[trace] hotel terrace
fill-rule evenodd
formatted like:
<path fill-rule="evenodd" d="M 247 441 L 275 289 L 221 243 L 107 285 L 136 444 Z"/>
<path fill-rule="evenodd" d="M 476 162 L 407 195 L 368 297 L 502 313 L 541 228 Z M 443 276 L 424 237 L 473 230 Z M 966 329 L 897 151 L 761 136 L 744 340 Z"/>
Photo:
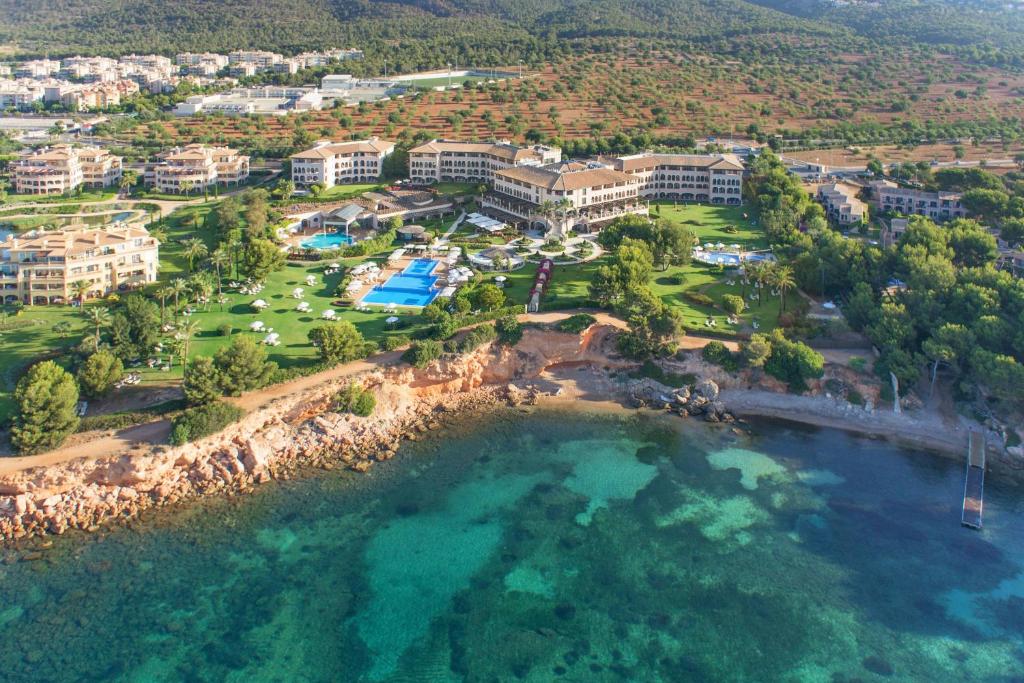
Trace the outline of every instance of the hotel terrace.
<path fill-rule="evenodd" d="M 639 181 L 639 194 L 644 198 L 710 202 L 714 204 L 740 205 L 742 198 L 742 180 L 745 166 L 736 155 L 692 155 L 644 153 L 633 155 L 601 159 L 610 167 L 633 176 Z"/>
<path fill-rule="evenodd" d="M 142 227 L 113 227 L 90 229 L 83 226 L 62 231 L 33 232 L 22 236 L 12 236 L 0 244 L 0 288 L 4 303 L 47 304 L 68 303 L 78 296 L 75 282 L 84 281 L 90 284 L 86 297 L 101 296 L 120 290 L 139 287 L 157 280 L 159 242 Z"/>
<path fill-rule="evenodd" d="M 382 174 L 384 160 L 395 150 L 395 143 L 374 138 L 367 140 L 336 143 L 327 141 L 322 142 L 310 149 L 291 156 L 292 168 L 291 180 L 299 187 L 307 187 L 319 183 L 326 189 L 342 184 L 377 181 Z"/>
<path fill-rule="evenodd" d="M 870 183 L 873 200 L 881 210 L 905 215 L 918 214 L 940 221 L 966 216 L 966 210 L 961 203 L 961 194 L 952 192 L 931 192 L 900 187 L 891 181 L 879 180 Z"/>
<path fill-rule="evenodd" d="M 173 150 L 165 156 L 162 162 L 147 170 L 145 181 L 159 191 L 178 194 L 188 191 L 201 191 L 218 184 L 226 186 L 235 185 L 245 181 L 249 175 L 249 157 L 239 154 L 236 150 L 225 147 L 210 147 L 199 144 L 192 144 L 182 148 Z"/>
<path fill-rule="evenodd" d="M 119 183 L 122 175 L 122 158 L 112 155 L 106 150 L 94 147 L 84 147 L 78 148 L 67 145 L 60 145 L 50 148 L 45 148 L 22 157 L 13 164 L 12 175 L 16 192 L 23 194 L 60 194 L 70 192 L 81 186 L 92 188 L 110 187 Z"/>
<path fill-rule="evenodd" d="M 443 181 L 468 182 L 491 182 L 496 171 L 523 165 L 543 165 L 560 162 L 561 158 L 561 149 L 543 146 L 520 147 L 506 141 L 479 143 L 435 139 L 435 140 L 413 148 L 409 152 L 409 177 L 412 182 L 427 184 Z"/>
<path fill-rule="evenodd" d="M 551 236 L 564 237 L 569 230 L 591 231 L 625 214 L 648 214 L 648 206 L 639 197 L 639 180 L 634 176 L 596 162 L 567 161 L 540 166 L 522 166 L 496 171 L 493 180 L 493 190 L 484 195 L 481 203 L 482 211 L 498 219 L 521 228 L 545 229 Z"/>

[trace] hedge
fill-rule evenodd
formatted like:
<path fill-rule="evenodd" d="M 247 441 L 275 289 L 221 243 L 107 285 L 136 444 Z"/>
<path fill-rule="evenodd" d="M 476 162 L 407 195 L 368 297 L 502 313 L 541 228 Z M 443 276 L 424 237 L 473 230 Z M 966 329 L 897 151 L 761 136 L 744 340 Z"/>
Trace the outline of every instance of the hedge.
<path fill-rule="evenodd" d="M 217 401 L 190 408 L 185 410 L 172 421 L 172 428 L 170 440 L 172 445 L 181 445 L 218 432 L 241 418 L 244 414 L 243 410 L 232 404 L 221 401 Z"/>

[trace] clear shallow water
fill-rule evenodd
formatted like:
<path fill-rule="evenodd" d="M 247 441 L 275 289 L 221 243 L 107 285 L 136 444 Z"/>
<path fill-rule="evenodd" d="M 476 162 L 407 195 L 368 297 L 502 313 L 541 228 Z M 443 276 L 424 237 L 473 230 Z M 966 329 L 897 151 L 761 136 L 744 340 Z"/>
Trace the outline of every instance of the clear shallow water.
<path fill-rule="evenodd" d="M 432 275 L 439 262 L 434 259 L 421 259 L 413 260 L 402 272 L 392 275 L 384 284 L 375 286 L 362 299 L 362 304 L 375 304 L 411 306 L 423 307 L 432 302 L 440 292 L 434 285 L 439 277 Z"/>
<path fill-rule="evenodd" d="M 349 235 L 341 233 L 319 233 L 301 241 L 301 246 L 306 248 L 319 249 L 334 249 L 353 244 L 355 240 Z"/>
<path fill-rule="evenodd" d="M 986 503 L 986 530 L 979 534 L 959 527 L 962 466 L 955 462 L 833 432 L 758 423 L 756 438 L 657 417 L 511 412 L 486 424 L 465 423 L 403 451 L 368 474 L 325 473 L 266 487 L 241 501 L 213 501 L 176 513 L 165 512 L 103 538 L 61 538 L 44 561 L 0 567 L 0 679 L 24 681 L 447 681 L 611 681 L 756 680 L 760 681 L 1011 680 L 1024 673 L 1024 528 L 1015 494 L 991 477 Z"/>

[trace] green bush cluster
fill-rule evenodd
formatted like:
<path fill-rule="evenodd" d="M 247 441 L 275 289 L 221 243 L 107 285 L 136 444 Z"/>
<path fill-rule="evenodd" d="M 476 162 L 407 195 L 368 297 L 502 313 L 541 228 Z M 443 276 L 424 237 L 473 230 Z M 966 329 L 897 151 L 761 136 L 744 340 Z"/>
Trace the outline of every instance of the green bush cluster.
<path fill-rule="evenodd" d="M 555 327 L 558 331 L 574 334 L 579 334 L 597 322 L 595 317 L 589 314 L 576 314 L 556 323 Z"/>
<path fill-rule="evenodd" d="M 335 408 L 340 412 L 346 412 L 362 417 L 367 417 L 372 414 L 376 406 L 376 398 L 372 391 L 363 388 L 352 382 L 335 397 Z"/>
<path fill-rule="evenodd" d="M 219 400 L 188 408 L 173 420 L 170 439 L 171 445 L 181 445 L 204 437 L 220 431 L 229 425 L 237 421 L 244 415 L 244 410 L 234 405 Z"/>
<path fill-rule="evenodd" d="M 403 354 L 402 358 L 417 368 L 422 369 L 441 356 L 443 349 L 441 342 L 434 340 L 421 340 L 412 343 L 409 349 Z"/>

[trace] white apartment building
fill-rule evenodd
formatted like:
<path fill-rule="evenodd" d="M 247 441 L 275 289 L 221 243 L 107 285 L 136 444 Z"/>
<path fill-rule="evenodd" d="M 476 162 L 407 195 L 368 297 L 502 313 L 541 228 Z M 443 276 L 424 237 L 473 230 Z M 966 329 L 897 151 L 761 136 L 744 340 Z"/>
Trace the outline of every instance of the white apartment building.
<path fill-rule="evenodd" d="M 292 170 L 291 180 L 299 187 L 307 187 L 318 183 L 327 188 L 342 184 L 361 182 L 373 182 L 379 179 L 383 171 L 384 160 L 394 151 L 395 143 L 374 138 L 368 140 L 341 142 L 323 141 L 310 149 L 291 156 Z"/>
<path fill-rule="evenodd" d="M 857 197 L 861 188 L 842 183 L 833 183 L 819 186 L 816 199 L 822 204 L 829 219 L 841 225 L 850 225 L 865 222 L 868 216 L 868 205 Z"/>
<path fill-rule="evenodd" d="M 409 152 L 408 171 L 411 182 L 428 184 L 443 181 L 470 182 L 491 182 L 495 172 L 521 165 L 531 165 L 540 166 L 561 162 L 561 149 L 537 145 L 523 148 L 506 141 L 498 141 L 479 143 L 436 139 L 413 148 Z"/>
<path fill-rule="evenodd" d="M 44 100 L 48 102 L 59 102 L 67 109 L 73 111 L 118 106 L 124 98 L 138 93 L 141 89 L 136 81 L 125 79 L 114 81 L 96 82 L 89 84 L 80 84 L 63 81 L 46 82 Z"/>
<path fill-rule="evenodd" d="M 19 236 L 12 236 L 0 243 L 0 291 L 4 303 L 22 302 L 26 304 L 61 304 L 70 302 L 78 296 L 76 282 L 85 281 L 90 285 L 85 298 L 101 296 L 117 291 L 139 287 L 156 281 L 159 263 L 159 243 L 143 227 L 122 227 L 88 228 L 80 226 L 61 231 L 38 231 Z"/>
<path fill-rule="evenodd" d="M 176 148 L 166 155 L 163 160 L 146 172 L 145 182 L 159 191 L 176 194 L 200 191 L 218 185 L 230 186 L 239 184 L 249 177 L 249 157 L 239 154 L 237 150 L 225 147 L 212 147 L 199 144 L 192 144 L 181 148 Z"/>
<path fill-rule="evenodd" d="M 966 216 L 967 212 L 961 202 L 962 194 L 953 192 L 931 192 L 901 187 L 891 181 L 884 180 L 870 182 L 872 200 L 880 210 L 901 214 L 918 214 L 940 221 Z"/>
<path fill-rule="evenodd" d="M 344 61 L 352 59 L 362 59 L 364 55 L 363 51 L 351 48 L 347 49 L 338 48 L 324 51 L 305 52 L 296 55 L 293 59 L 302 65 L 302 68 L 310 68 L 326 66 L 335 60 L 339 61 Z"/>
<path fill-rule="evenodd" d="M 58 73 L 61 68 L 61 64 L 60 60 L 41 59 L 23 62 L 18 64 L 14 72 L 15 78 L 24 78 L 35 79 L 48 78 Z"/>
<path fill-rule="evenodd" d="M 212 77 L 228 66 L 229 60 L 226 55 L 214 53 L 194 53 L 186 52 L 177 54 L 175 58 L 175 64 L 180 67 L 182 72 L 186 74 L 204 77 Z"/>
<path fill-rule="evenodd" d="M 68 145 L 60 145 L 50 148 L 45 148 L 22 157 L 12 164 L 12 176 L 16 192 L 23 194 L 59 194 L 71 192 L 80 186 L 92 188 L 112 187 L 119 183 L 122 175 L 122 158 L 112 155 L 106 150 L 94 147 L 72 147 Z"/>
<path fill-rule="evenodd" d="M 603 225 L 625 214 L 648 214 L 647 203 L 640 198 L 640 182 L 635 176 L 597 162 L 565 161 L 540 166 L 522 165 L 495 171 L 493 177 L 493 190 L 484 195 L 481 202 L 481 211 L 520 228 L 545 229 L 550 236 L 562 237 L 572 230 L 587 232 L 599 229 Z"/>
<path fill-rule="evenodd" d="M 633 176 L 639 181 L 641 197 L 708 202 L 715 204 L 738 205 L 742 203 L 742 184 L 745 167 L 739 157 L 733 154 L 701 155 L 644 153 L 601 160 L 613 168 Z"/>
<path fill-rule="evenodd" d="M 35 102 L 40 102 L 44 100 L 46 89 L 43 81 L 23 78 L 21 79 L 0 81 L 0 109 L 12 109 L 23 110 L 30 109 Z"/>

